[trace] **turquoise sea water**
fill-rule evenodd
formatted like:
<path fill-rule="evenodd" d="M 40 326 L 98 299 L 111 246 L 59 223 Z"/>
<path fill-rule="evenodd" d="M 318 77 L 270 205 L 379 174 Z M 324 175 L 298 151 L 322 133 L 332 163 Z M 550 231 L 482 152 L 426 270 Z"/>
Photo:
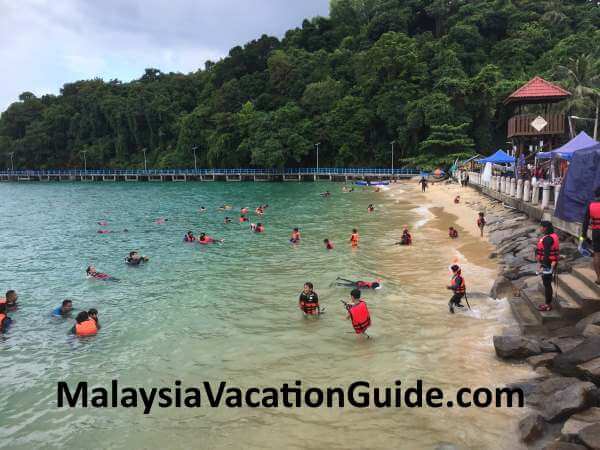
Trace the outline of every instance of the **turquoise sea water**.
<path fill-rule="evenodd" d="M 451 390 L 466 385 L 493 385 L 512 380 L 515 369 L 496 362 L 489 339 L 506 317 L 506 307 L 483 299 L 474 314 L 449 318 L 446 307 L 447 264 L 453 253 L 443 232 L 424 222 L 425 215 L 416 198 L 396 194 L 396 198 L 363 190 L 343 195 L 338 184 L 206 183 L 130 184 L 0 184 L 0 293 L 10 288 L 18 290 L 21 308 L 11 314 L 15 321 L 9 332 L 0 338 L 0 371 L 4 383 L 0 393 L 0 448 L 354 448 L 359 435 L 369 442 L 360 448 L 433 448 L 441 442 L 454 442 L 462 448 L 519 448 L 515 437 L 506 434 L 519 412 L 504 410 L 246 409 L 155 409 L 146 417 L 140 409 L 57 409 L 56 382 L 88 381 L 90 385 L 109 387 L 112 379 L 131 387 L 171 387 L 177 379 L 187 386 L 223 381 L 237 387 L 278 386 L 299 379 L 307 386 L 343 386 L 359 379 L 390 387 L 397 378 L 408 384 L 421 377 L 429 385 Z M 348 296 L 348 290 L 331 285 L 338 275 L 356 279 L 384 279 L 384 289 L 364 294 L 373 315 L 372 341 L 355 338 L 339 300 Z M 74 320 L 53 319 L 49 313 L 65 298 L 73 298 L 75 310 L 97 307 L 103 330 L 95 337 L 83 340 L 66 335 Z M 304 282 L 312 280 L 328 312 L 318 320 L 303 319 L 297 307 L 297 298 Z M 239 207 L 270 204 L 263 219 L 250 214 L 251 221 L 265 223 L 265 234 L 254 234 L 237 222 Z M 187 229 L 226 239 L 223 245 L 203 246 L 181 242 Z M 414 227 L 416 247 L 408 250 L 392 246 L 405 222 Z M 121 280 L 113 284 L 86 279 L 84 269 L 91 264 Z M 122 259 L 133 248 L 152 259 L 146 266 L 126 267 Z M 353 252 L 347 242 L 353 226 L 360 229 L 361 247 Z M 473 278 L 486 287 L 491 271 L 472 267 Z M 294 226 L 300 227 L 304 241 L 298 246 L 289 245 L 288 238 Z M 332 239 L 337 249 L 327 253 L 322 242 L 325 237 Z M 115 234 L 96 234 L 102 219 Z M 222 203 L 234 205 L 233 211 L 217 211 Z M 317 193 L 331 189 L 333 198 L 323 199 Z M 376 204 L 376 213 L 366 213 L 368 203 Z M 231 225 L 221 223 L 227 214 L 235 220 Z M 160 216 L 169 220 L 161 226 L 154 222 Z"/>

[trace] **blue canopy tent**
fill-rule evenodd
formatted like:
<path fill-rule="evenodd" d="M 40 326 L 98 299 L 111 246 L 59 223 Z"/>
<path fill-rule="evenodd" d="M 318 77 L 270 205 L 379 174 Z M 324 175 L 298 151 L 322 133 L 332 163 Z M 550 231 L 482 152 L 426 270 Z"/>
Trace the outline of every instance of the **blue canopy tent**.
<path fill-rule="evenodd" d="M 537 154 L 535 158 L 542 159 L 548 159 L 554 156 L 567 160 L 571 160 L 575 152 L 587 148 L 600 144 L 583 131 L 574 138 L 562 146 L 549 152 L 542 152 Z"/>
<path fill-rule="evenodd" d="M 484 164 L 488 163 L 497 164 L 511 164 L 515 162 L 515 158 L 510 156 L 502 150 L 498 150 L 498 151 L 489 157 L 477 160 L 478 163 Z"/>
<path fill-rule="evenodd" d="M 566 175 L 563 181 L 555 211 L 555 216 L 563 220 L 571 222 L 582 222 L 585 215 L 585 208 L 588 202 L 593 199 L 595 190 L 600 186 L 600 144 L 593 147 L 575 152 Z"/>

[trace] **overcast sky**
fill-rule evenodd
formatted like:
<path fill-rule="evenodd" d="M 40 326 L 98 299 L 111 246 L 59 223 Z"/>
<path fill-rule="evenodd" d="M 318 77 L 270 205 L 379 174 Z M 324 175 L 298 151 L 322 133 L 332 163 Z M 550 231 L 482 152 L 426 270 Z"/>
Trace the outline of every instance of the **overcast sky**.
<path fill-rule="evenodd" d="M 299 26 L 304 18 L 328 14 L 328 0 L 0 0 L 0 112 L 26 90 L 40 96 L 47 93 L 58 93 L 63 83 L 98 77 L 108 80 L 115 78 L 125 81 L 140 77 L 146 67 L 154 67 L 166 72 L 189 72 L 203 67 L 206 60 L 216 60 L 226 55 L 230 48 L 266 34 L 282 37 L 286 30 Z"/>

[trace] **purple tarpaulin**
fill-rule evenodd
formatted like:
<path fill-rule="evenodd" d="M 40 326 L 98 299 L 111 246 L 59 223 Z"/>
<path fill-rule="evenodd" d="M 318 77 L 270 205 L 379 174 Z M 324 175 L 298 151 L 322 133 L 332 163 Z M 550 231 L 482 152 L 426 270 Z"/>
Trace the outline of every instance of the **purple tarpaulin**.
<path fill-rule="evenodd" d="M 555 216 L 563 220 L 571 222 L 583 222 L 585 215 L 585 208 L 588 202 L 594 198 L 594 192 L 600 185 L 600 144 L 591 148 L 580 150 L 574 153 L 568 170 L 562 184 L 555 212 Z"/>
<path fill-rule="evenodd" d="M 542 152 L 535 155 L 539 159 L 548 159 L 556 156 L 563 159 L 570 160 L 572 159 L 574 152 L 600 144 L 586 133 L 582 131 L 574 138 L 562 146 L 549 152 Z"/>

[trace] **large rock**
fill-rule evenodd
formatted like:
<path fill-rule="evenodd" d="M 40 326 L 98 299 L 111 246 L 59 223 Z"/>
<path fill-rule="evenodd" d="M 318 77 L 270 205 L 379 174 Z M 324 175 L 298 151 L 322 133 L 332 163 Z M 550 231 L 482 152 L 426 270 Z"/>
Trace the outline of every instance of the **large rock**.
<path fill-rule="evenodd" d="M 585 327 L 585 328 L 582 333 L 584 337 L 595 336 L 600 336 L 600 326 L 598 325 L 590 324 Z"/>
<path fill-rule="evenodd" d="M 559 355 L 553 360 L 552 365 L 553 370 L 561 374 L 569 376 L 576 375 L 579 373 L 577 366 L 596 358 L 600 357 L 600 336 L 591 336 L 586 338 L 582 343 L 573 348 L 566 351 Z"/>
<path fill-rule="evenodd" d="M 567 352 L 573 349 L 585 341 L 584 337 L 572 336 L 562 336 L 558 337 L 548 339 L 548 343 L 549 342 L 555 345 L 561 353 Z"/>
<path fill-rule="evenodd" d="M 512 295 L 512 284 L 510 280 L 503 276 L 499 276 L 495 281 L 490 292 L 490 297 L 495 299 L 507 297 Z"/>
<path fill-rule="evenodd" d="M 516 280 L 523 277 L 534 276 L 536 275 L 537 267 L 538 267 L 536 263 L 530 263 L 528 264 L 524 264 L 518 267 L 506 270 L 503 275 L 510 280 Z"/>
<path fill-rule="evenodd" d="M 593 383 L 581 381 L 576 378 L 556 377 L 547 380 L 538 385 L 534 391 L 527 399 L 527 403 L 538 408 L 542 416 L 546 421 L 555 422 L 560 420 L 585 409 L 594 401 L 594 396 L 596 392 L 596 388 Z"/>
<path fill-rule="evenodd" d="M 545 426 L 545 421 L 539 414 L 535 413 L 531 413 L 522 419 L 519 423 L 519 430 L 520 436 L 522 441 L 526 443 L 531 443 L 539 439 L 543 434 Z"/>
<path fill-rule="evenodd" d="M 587 326 L 591 324 L 596 325 L 600 325 L 600 311 L 590 315 L 579 321 L 576 325 L 576 329 L 581 333 L 584 331 Z"/>
<path fill-rule="evenodd" d="M 527 358 L 527 362 L 535 369 L 542 367 L 546 367 L 550 366 L 553 360 L 557 355 L 559 353 L 553 352 L 545 353 Z"/>
<path fill-rule="evenodd" d="M 550 444 L 549 444 L 542 449 L 544 450 L 588 450 L 585 446 L 573 443 L 556 441 Z"/>
<path fill-rule="evenodd" d="M 598 383 L 600 382 L 600 358 L 596 358 L 591 360 L 577 366 L 576 368 L 581 377 L 588 380 Z"/>
<path fill-rule="evenodd" d="M 510 335 L 508 336 L 494 336 L 493 341 L 496 353 L 501 358 L 509 359 L 516 358 L 525 358 L 543 353 L 539 341 L 534 339 L 522 336 L 514 336 Z"/>
<path fill-rule="evenodd" d="M 591 408 L 585 411 L 572 415 L 565 423 L 561 431 L 564 438 L 572 441 L 580 431 L 589 426 L 596 423 L 600 423 L 600 408 Z"/>
<path fill-rule="evenodd" d="M 587 427 L 580 431 L 578 435 L 579 439 L 589 448 L 593 450 L 600 450 L 600 424 L 595 424 Z"/>

